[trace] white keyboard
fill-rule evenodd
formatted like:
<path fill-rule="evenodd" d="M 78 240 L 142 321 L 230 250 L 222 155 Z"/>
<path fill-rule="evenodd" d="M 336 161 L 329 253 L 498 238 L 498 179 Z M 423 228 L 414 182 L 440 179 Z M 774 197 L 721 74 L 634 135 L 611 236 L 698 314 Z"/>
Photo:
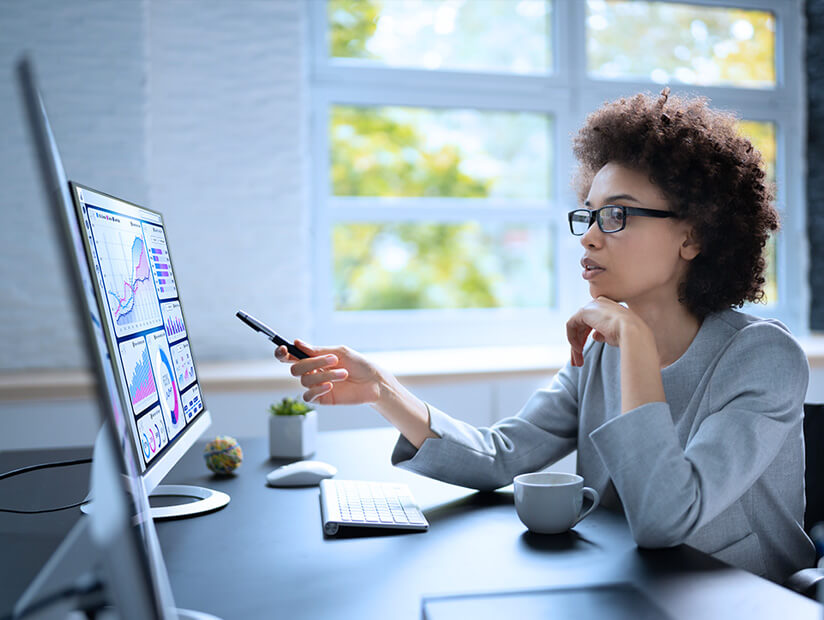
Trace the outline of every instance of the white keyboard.
<path fill-rule="evenodd" d="M 320 494 L 322 518 L 324 533 L 331 536 L 336 534 L 341 526 L 354 527 L 383 528 L 425 531 L 429 526 L 408 486 L 402 483 L 388 483 L 350 480 L 323 479 L 320 484 Z"/>

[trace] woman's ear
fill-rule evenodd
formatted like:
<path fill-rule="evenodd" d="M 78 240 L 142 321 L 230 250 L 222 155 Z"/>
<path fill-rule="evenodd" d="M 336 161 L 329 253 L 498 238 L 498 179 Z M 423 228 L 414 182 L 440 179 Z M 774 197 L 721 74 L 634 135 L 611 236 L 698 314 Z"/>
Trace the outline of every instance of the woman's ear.
<path fill-rule="evenodd" d="M 694 259 L 700 252 L 700 246 L 695 237 L 694 229 L 689 229 L 683 242 L 680 248 L 680 254 L 683 259 L 689 261 Z"/>

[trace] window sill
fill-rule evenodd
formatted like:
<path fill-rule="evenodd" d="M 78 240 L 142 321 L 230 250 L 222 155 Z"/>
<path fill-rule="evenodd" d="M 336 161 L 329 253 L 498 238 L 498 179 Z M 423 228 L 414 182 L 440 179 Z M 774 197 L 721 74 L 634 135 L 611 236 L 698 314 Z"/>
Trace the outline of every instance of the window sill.
<path fill-rule="evenodd" d="M 569 349 L 565 347 L 542 347 L 488 347 L 378 352 L 366 354 L 372 361 L 396 375 L 400 379 L 414 382 L 427 381 L 451 381 L 473 378 L 494 377 L 499 378 L 540 373 L 553 374 L 569 360 Z M 277 363 L 272 359 L 226 362 L 210 362 L 198 364 L 199 378 L 204 392 L 222 392 L 272 390 L 295 387 L 296 378 L 292 377 L 287 366 Z M 92 394 L 92 377 L 90 372 L 80 369 L 61 370 L 34 370 L 10 372 L 0 372 L 0 401 L 46 399 L 72 399 L 89 398 Z M 824 367 L 824 335 L 805 338 L 799 341 L 807 354 L 811 368 Z"/>
<path fill-rule="evenodd" d="M 486 347 L 476 348 L 442 349 L 367 353 L 369 359 L 404 380 L 453 379 L 494 375 L 498 376 L 555 372 L 564 364 L 569 354 L 567 348 L 529 347 Z M 277 363 L 274 359 L 201 363 L 196 367 L 204 392 L 262 390 L 294 387 L 296 380 L 290 373 L 288 366 Z M 92 374 L 82 369 L 61 370 L 34 370 L 0 373 L 0 401 L 35 399 L 66 399 L 89 398 L 92 393 Z"/>

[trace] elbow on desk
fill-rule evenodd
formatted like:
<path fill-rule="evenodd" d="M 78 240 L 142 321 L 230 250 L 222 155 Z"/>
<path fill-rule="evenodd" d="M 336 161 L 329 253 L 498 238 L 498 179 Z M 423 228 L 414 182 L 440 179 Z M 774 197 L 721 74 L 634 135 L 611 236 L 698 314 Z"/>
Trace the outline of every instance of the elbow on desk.
<path fill-rule="evenodd" d="M 668 548 L 676 546 L 684 542 L 683 540 L 672 536 L 662 532 L 644 532 L 639 535 L 633 532 L 633 537 L 638 547 L 642 548 L 653 549 Z"/>
<path fill-rule="evenodd" d="M 678 530 L 678 528 L 669 528 L 664 524 L 659 522 L 655 523 L 633 524 L 630 520 L 630 528 L 634 539 L 638 547 L 652 549 L 667 548 L 676 546 L 683 543 L 686 539 L 686 535 Z"/>
<path fill-rule="evenodd" d="M 634 540 L 639 547 L 652 549 L 673 547 L 684 543 L 696 530 L 699 526 L 698 511 L 699 503 L 693 501 L 680 506 L 674 500 L 671 506 L 665 506 L 647 503 L 632 509 L 625 507 L 625 513 Z"/>
<path fill-rule="evenodd" d="M 491 493 L 496 491 L 506 486 L 507 484 L 511 484 L 511 481 L 500 484 L 478 484 L 472 485 L 478 492 L 483 493 Z"/>

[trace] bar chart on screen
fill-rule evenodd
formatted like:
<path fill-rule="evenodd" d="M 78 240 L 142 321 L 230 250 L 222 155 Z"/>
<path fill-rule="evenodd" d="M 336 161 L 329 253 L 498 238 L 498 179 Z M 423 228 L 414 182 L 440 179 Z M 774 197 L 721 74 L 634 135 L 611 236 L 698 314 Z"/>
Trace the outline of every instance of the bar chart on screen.
<path fill-rule="evenodd" d="M 161 309 L 166 332 L 169 342 L 172 343 L 186 337 L 187 333 L 183 319 L 179 300 L 161 304 Z"/>
<path fill-rule="evenodd" d="M 92 236 L 100 263 L 106 298 L 118 338 L 161 325 L 162 318 L 151 274 L 149 257 L 139 222 L 121 215 L 114 215 L 89 206 L 88 210 Z"/>
<path fill-rule="evenodd" d="M 119 345 L 123 367 L 133 406 L 134 413 L 138 414 L 157 401 L 157 393 L 146 341 L 142 335 L 131 340 L 123 341 Z"/>
<path fill-rule="evenodd" d="M 175 279 L 172 270 L 164 232 L 162 228 L 145 222 L 143 228 L 148 245 L 148 250 L 150 258 L 150 264 L 156 281 L 158 297 L 163 300 L 178 297 Z"/>

